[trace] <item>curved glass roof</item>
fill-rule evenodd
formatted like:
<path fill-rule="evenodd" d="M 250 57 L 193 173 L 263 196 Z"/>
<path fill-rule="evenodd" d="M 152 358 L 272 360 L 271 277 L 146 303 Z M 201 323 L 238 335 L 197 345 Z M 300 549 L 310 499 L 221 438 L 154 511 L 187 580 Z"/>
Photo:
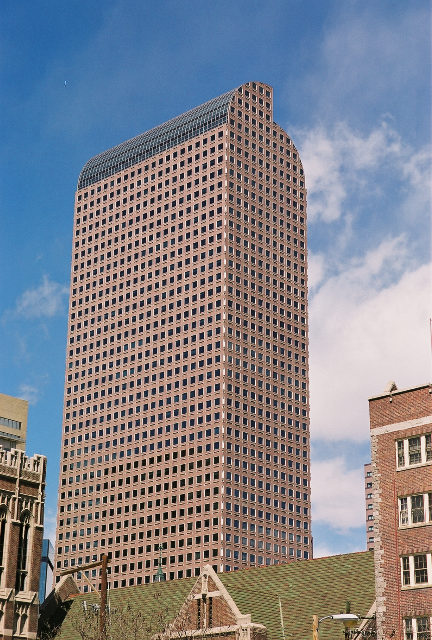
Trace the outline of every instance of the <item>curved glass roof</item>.
<path fill-rule="evenodd" d="M 227 121 L 229 105 L 236 89 L 234 89 L 176 117 L 140 135 L 95 156 L 86 163 L 81 172 L 78 181 L 78 189 L 88 186 L 161 152 L 169 149 L 196 136 L 219 126 Z"/>

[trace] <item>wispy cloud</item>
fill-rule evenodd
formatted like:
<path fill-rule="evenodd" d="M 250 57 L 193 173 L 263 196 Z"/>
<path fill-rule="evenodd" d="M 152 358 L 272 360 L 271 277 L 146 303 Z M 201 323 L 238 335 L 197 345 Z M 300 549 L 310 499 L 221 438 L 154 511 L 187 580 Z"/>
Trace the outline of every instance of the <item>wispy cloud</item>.
<path fill-rule="evenodd" d="M 352 553 L 361 551 L 365 551 L 365 547 L 358 544 L 346 544 L 350 537 L 348 537 L 343 540 L 345 541 L 338 540 L 335 545 L 328 544 L 322 541 L 318 541 L 318 543 L 314 544 L 313 552 L 314 558 L 319 558 L 332 556 L 336 554 L 348 553 Z"/>
<path fill-rule="evenodd" d="M 36 404 L 39 398 L 40 393 L 40 389 L 33 385 L 22 383 L 19 388 L 19 397 L 29 402 L 29 404 L 34 405 Z"/>
<path fill-rule="evenodd" d="M 398 192 L 409 191 L 411 203 L 414 192 L 423 204 L 422 211 L 429 196 L 428 186 L 430 174 L 431 149 L 416 150 L 403 143 L 399 134 L 387 121 L 383 120 L 380 124 L 365 133 L 354 129 L 343 122 L 338 122 L 329 128 L 322 125 L 297 132 L 298 144 L 305 169 L 308 189 L 308 215 L 310 222 L 322 221 L 330 224 L 351 212 L 352 203 L 355 199 L 357 211 L 366 202 L 370 208 L 372 198 L 376 201 L 389 178 L 395 178 Z"/>
<path fill-rule="evenodd" d="M 335 4 L 333 15 L 328 15 L 324 28 L 323 36 L 313 69 L 300 80 L 301 91 L 320 119 L 329 122 L 345 118 L 347 113 L 358 122 L 367 122 L 388 110 L 389 100 L 393 103 L 394 109 L 408 121 L 415 112 L 426 126 L 429 118 L 426 107 L 423 113 L 419 113 L 419 99 L 429 100 L 428 79 L 430 75 L 430 8 L 427 2 L 412 3 L 396 11 L 389 2 L 375 3 L 346 2 Z M 415 127 L 411 126 L 411 131 L 415 136 Z M 306 114 L 311 113 L 306 106 Z M 292 92 L 296 100 L 296 92 Z"/>
<path fill-rule="evenodd" d="M 359 505 L 364 505 L 363 484 L 363 468 L 353 468 L 347 465 L 344 457 L 337 457 L 327 460 L 315 460 L 313 468 L 312 491 L 312 514 L 313 522 L 328 525 L 338 533 L 345 533 L 354 528 L 361 526 L 364 522 L 364 510 L 359 509 Z"/>
<path fill-rule="evenodd" d="M 42 283 L 35 288 L 26 290 L 19 298 L 16 305 L 16 313 L 26 318 L 35 318 L 52 317 L 64 311 L 64 307 L 65 299 L 68 294 L 68 288 L 61 284 L 51 280 L 46 274 L 42 279 Z"/>
<path fill-rule="evenodd" d="M 314 437 L 328 440 L 341 439 L 364 440 L 368 438 L 368 415 L 367 398 L 381 391 L 389 379 L 394 379 L 402 388 L 428 380 L 430 356 L 430 339 L 428 325 L 430 307 L 431 265 L 425 264 L 418 267 L 413 264 L 409 246 L 403 237 L 389 237 L 362 257 L 340 266 L 340 271 L 324 280 L 312 296 L 310 301 L 311 409 L 312 430 Z"/>

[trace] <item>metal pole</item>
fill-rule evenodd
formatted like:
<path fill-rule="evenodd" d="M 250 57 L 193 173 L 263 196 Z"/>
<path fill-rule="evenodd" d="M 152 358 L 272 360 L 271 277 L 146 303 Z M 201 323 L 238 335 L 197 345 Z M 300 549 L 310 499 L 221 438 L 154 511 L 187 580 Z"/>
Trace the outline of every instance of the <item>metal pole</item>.
<path fill-rule="evenodd" d="M 106 640 L 106 623 L 107 601 L 107 572 L 108 556 L 103 553 L 101 560 L 101 591 L 100 614 L 100 640 Z"/>
<path fill-rule="evenodd" d="M 318 617 L 319 616 L 315 615 L 313 617 L 313 640 L 319 640 L 318 631 L 319 622 L 318 621 Z"/>
<path fill-rule="evenodd" d="M 282 609 L 281 600 L 279 596 L 278 600 L 279 600 L 280 619 L 281 623 L 282 635 L 283 640 L 286 640 L 284 622 Z"/>

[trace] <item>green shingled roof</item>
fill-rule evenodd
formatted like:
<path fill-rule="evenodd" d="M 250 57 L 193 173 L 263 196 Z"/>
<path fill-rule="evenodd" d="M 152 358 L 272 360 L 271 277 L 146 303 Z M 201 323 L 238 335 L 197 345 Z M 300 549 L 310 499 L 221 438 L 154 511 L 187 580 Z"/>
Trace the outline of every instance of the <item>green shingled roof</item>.
<path fill-rule="evenodd" d="M 351 601 L 351 612 L 365 617 L 375 600 L 373 555 L 370 551 L 309 560 L 305 560 L 262 568 L 254 568 L 218 575 L 242 614 L 252 614 L 252 622 L 266 626 L 268 640 L 282 640 L 282 633 L 279 608 L 279 597 L 282 605 L 286 640 L 305 640 L 312 637 L 312 618 L 314 614 L 320 617 L 331 614 L 344 612 L 347 600 Z M 156 606 L 163 610 L 165 620 L 173 618 L 195 583 L 197 578 L 192 578 L 161 583 L 110 590 L 111 607 L 122 606 L 127 603 L 141 611 L 155 611 Z M 73 629 L 73 617 L 82 610 L 82 601 L 97 602 L 98 596 L 86 594 L 73 598 L 72 605 L 57 637 L 62 640 L 79 640 L 80 636 Z M 339 622 L 327 621 L 320 626 L 320 637 L 324 640 L 343 639 L 343 627 Z M 163 616 L 154 616 L 155 621 Z"/>

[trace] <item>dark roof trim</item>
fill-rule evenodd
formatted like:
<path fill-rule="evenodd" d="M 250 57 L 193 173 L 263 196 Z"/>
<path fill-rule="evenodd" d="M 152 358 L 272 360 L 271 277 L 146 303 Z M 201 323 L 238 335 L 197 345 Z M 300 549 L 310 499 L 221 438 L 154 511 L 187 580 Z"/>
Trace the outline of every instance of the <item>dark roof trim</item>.
<path fill-rule="evenodd" d="M 142 134 L 91 158 L 84 166 L 79 176 L 77 189 L 82 189 L 118 172 L 128 168 L 156 154 L 169 149 L 198 135 L 215 128 L 227 122 L 229 105 L 235 93 L 236 88 L 170 120 Z"/>

